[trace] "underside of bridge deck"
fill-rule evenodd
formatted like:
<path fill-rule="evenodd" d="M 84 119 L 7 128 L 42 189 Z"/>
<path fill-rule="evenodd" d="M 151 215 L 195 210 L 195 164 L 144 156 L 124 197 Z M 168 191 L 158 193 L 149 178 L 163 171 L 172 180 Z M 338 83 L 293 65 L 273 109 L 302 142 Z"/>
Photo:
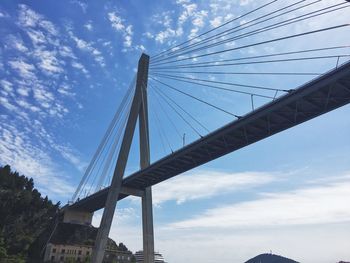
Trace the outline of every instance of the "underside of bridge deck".
<path fill-rule="evenodd" d="M 123 179 L 122 186 L 131 189 L 138 189 L 142 190 L 201 165 L 246 146 L 259 141 L 279 132 L 285 130 L 345 105 L 350 102 L 350 63 L 347 63 L 311 81 L 292 91 L 288 94 L 277 99 L 236 120 L 177 151 L 155 162 L 148 167 L 137 172 Z M 95 211 L 104 207 L 109 188 L 104 189 L 76 202 L 69 207 L 76 209 L 81 209 L 85 211 Z M 118 200 L 123 199 L 130 194 L 124 193 L 120 193 Z"/>

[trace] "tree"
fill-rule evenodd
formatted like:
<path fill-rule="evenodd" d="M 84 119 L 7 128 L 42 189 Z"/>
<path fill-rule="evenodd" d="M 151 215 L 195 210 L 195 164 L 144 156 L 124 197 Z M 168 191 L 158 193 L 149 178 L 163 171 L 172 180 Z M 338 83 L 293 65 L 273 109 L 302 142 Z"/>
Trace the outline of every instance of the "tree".
<path fill-rule="evenodd" d="M 1 236 L 0 249 L 0 263 L 8 263 L 12 262 L 16 263 L 25 261 L 29 254 L 34 257 L 39 257 L 42 246 L 48 239 L 37 240 L 44 232 L 48 230 L 52 222 L 52 218 L 54 218 L 59 207 L 59 203 L 55 206 L 47 197 L 43 198 L 38 190 L 34 188 L 34 182 L 32 178 L 28 179 L 26 176 L 20 175 L 16 172 L 12 172 L 10 166 L 0 167 L 0 232 Z"/>
<path fill-rule="evenodd" d="M 0 234 L 0 259 L 8 257 L 7 256 L 7 252 L 4 241 L 3 237 Z"/>
<path fill-rule="evenodd" d="M 120 244 L 119 242 L 118 248 L 119 246 L 119 250 L 124 251 L 128 251 L 128 249 L 122 242 Z"/>

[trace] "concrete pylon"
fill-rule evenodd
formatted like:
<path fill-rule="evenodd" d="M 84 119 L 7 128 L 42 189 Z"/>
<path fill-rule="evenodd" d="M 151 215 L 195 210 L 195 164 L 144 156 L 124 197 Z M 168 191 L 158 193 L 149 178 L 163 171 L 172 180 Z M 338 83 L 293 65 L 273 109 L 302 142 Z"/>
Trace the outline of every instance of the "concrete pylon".
<path fill-rule="evenodd" d="M 152 196 L 152 192 L 151 187 L 146 188 L 142 197 L 142 215 L 143 237 L 143 243 L 144 263 L 154 263 L 154 240 L 153 219 Z M 142 102 L 139 115 L 139 122 L 140 144 L 140 164 L 142 170 L 150 165 L 150 157 L 149 134 L 148 120 L 147 93 L 147 82 L 145 82 L 141 89 L 142 90 L 141 95 Z"/>
<path fill-rule="evenodd" d="M 141 168 L 144 168 L 148 166 L 150 162 L 149 137 L 148 124 L 147 99 L 146 86 L 147 88 L 149 60 L 149 56 L 145 54 L 142 54 L 139 61 L 135 93 L 126 126 L 124 134 L 112 180 L 109 192 L 108 193 L 104 211 L 98 231 L 92 256 L 92 263 L 102 263 L 107 242 L 118 198 L 121 188 L 123 178 L 137 121 L 139 116 L 140 140 L 140 160 Z M 144 262 L 150 263 L 154 263 L 154 248 L 153 227 L 152 204 L 152 197 L 150 189 L 146 189 L 142 198 L 145 202 L 146 212 L 143 211 L 143 218 L 145 214 L 145 220 L 143 220 L 143 227 L 147 229 L 144 233 L 144 247 L 146 243 L 146 252 L 145 256 L 150 260 Z M 145 236 L 147 237 L 145 242 Z"/>

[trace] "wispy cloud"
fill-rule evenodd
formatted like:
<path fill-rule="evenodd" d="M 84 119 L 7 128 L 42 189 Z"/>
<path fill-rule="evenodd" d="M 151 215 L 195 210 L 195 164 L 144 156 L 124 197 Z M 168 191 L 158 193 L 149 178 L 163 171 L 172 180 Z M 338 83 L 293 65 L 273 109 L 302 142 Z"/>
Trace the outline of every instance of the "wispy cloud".
<path fill-rule="evenodd" d="M 7 36 L 6 39 L 7 44 L 10 48 L 15 49 L 19 51 L 24 52 L 28 51 L 28 49 L 25 45 L 21 37 L 15 35 L 11 35 L 11 34 Z"/>
<path fill-rule="evenodd" d="M 60 73 L 64 71 L 61 64 L 57 58 L 56 57 L 56 51 L 40 50 L 38 49 L 34 51 L 34 55 L 38 58 L 39 62 L 38 63 L 39 68 L 41 68 L 43 72 L 49 74 L 49 75 L 54 74 Z"/>
<path fill-rule="evenodd" d="M 65 176 L 60 167 L 54 162 L 52 158 L 62 158 L 70 168 L 81 170 L 85 165 L 79 152 L 72 146 L 62 142 L 52 130 L 53 126 L 59 127 L 60 123 L 70 112 L 71 102 L 76 100 L 76 94 L 73 90 L 74 86 L 68 77 L 69 75 L 66 70 L 67 65 L 78 69 L 86 76 L 88 72 L 84 65 L 80 62 L 70 46 L 71 40 L 61 36 L 59 27 L 25 4 L 19 4 L 17 16 L 13 16 L 13 25 L 19 33 L 9 33 L 3 37 L 6 50 L 12 54 L 4 63 L 1 69 L 4 76 L 1 81 L 0 98 L 1 117 L 0 132 L 0 164 L 9 164 L 21 173 L 33 177 L 42 192 L 51 193 L 56 197 L 66 197 L 71 194 L 74 189 L 71 183 L 67 183 Z M 29 39 L 25 44 L 22 39 Z"/>
<path fill-rule="evenodd" d="M 58 167 L 56 167 L 51 159 L 45 151 L 33 143 L 32 137 L 30 138 L 31 134 L 27 131 L 21 131 L 7 120 L 2 119 L 3 124 L 0 127 L 0 162 L 3 164 L 9 164 L 20 173 L 33 178 L 41 190 L 46 194 L 54 195 L 56 199 L 57 196 L 66 197 L 72 193 L 74 189 L 68 181 L 64 179 L 64 174 L 58 173 Z"/>
<path fill-rule="evenodd" d="M 350 221 L 350 213 L 348 207 L 350 200 L 350 179 L 344 181 L 321 186 L 312 186 L 305 188 L 301 188 L 283 193 L 264 193 L 261 198 L 251 201 L 247 201 L 235 204 L 209 209 L 204 213 L 189 219 L 170 224 L 169 227 L 180 228 L 257 228 L 263 226 L 269 226 L 302 225 L 336 223 Z"/>
<path fill-rule="evenodd" d="M 10 16 L 5 12 L 6 11 L 1 10 L 0 11 L 0 18 L 6 18 Z"/>
<path fill-rule="evenodd" d="M 102 54 L 98 49 L 93 46 L 93 43 L 88 42 L 74 35 L 75 34 L 71 31 L 69 31 L 69 34 L 72 39 L 75 43 L 77 47 L 78 48 L 83 51 L 86 52 L 90 53 L 90 54 L 101 67 L 105 67 L 105 60 Z"/>
<path fill-rule="evenodd" d="M 77 0 L 72 0 L 71 3 L 74 4 L 75 4 L 80 7 L 83 12 L 84 13 L 86 13 L 87 12 L 88 4 L 84 2 Z"/>
<path fill-rule="evenodd" d="M 80 156 L 80 154 L 71 147 L 66 146 L 62 145 L 57 145 L 57 143 L 54 147 L 65 159 L 74 165 L 82 172 L 84 172 L 87 166 L 87 163 L 83 162 Z"/>
<path fill-rule="evenodd" d="M 114 28 L 116 31 L 121 33 L 124 39 L 123 42 L 124 47 L 124 51 L 126 51 L 129 49 L 131 49 L 133 41 L 132 37 L 133 35 L 133 26 L 129 24 L 130 25 L 126 25 L 126 21 L 121 16 L 116 13 L 118 12 L 109 12 L 108 14 L 108 18 L 111 24 L 112 28 Z"/>
<path fill-rule="evenodd" d="M 88 71 L 83 64 L 82 64 L 78 62 L 74 61 L 72 63 L 72 67 L 80 70 L 87 76 L 89 75 L 89 72 Z"/>
<path fill-rule="evenodd" d="M 176 1 L 176 3 L 180 8 L 179 14 L 177 14 L 177 19 L 174 19 L 174 14 L 170 11 L 166 11 L 159 14 L 155 14 L 152 18 L 153 21 L 164 28 L 155 33 L 148 32 L 147 37 L 150 38 L 154 38 L 155 41 L 161 44 L 167 43 L 169 45 L 178 39 L 182 37 L 185 31 L 189 32 L 186 37 L 191 38 L 198 34 L 199 30 L 205 26 L 209 15 L 208 10 L 199 8 L 198 4 L 187 1 Z"/>
<path fill-rule="evenodd" d="M 56 27 L 53 23 L 44 18 L 44 16 L 38 13 L 31 9 L 26 5 L 20 3 L 19 8 L 19 15 L 18 22 L 20 26 L 28 28 L 34 28 L 36 27 L 44 30 L 51 35 L 57 36 L 58 35 L 58 31 Z"/>
<path fill-rule="evenodd" d="M 175 201 L 179 204 L 193 200 L 208 198 L 230 192 L 234 192 L 239 190 L 256 187 L 276 181 L 276 175 L 271 174 L 256 172 L 232 173 L 213 171 L 199 171 L 199 172 L 178 176 L 162 183 L 154 187 L 153 195 L 154 203 L 158 205 L 167 201 Z"/>
<path fill-rule="evenodd" d="M 88 31 L 92 31 L 93 30 L 92 21 L 91 20 L 89 21 L 88 22 L 84 24 L 84 26 Z"/>
<path fill-rule="evenodd" d="M 22 59 L 16 59 L 14 60 L 10 60 L 8 63 L 11 67 L 13 70 L 17 71 L 22 78 L 27 79 L 31 79 L 35 77 L 34 70 L 35 72 L 35 66 L 27 62 Z"/>

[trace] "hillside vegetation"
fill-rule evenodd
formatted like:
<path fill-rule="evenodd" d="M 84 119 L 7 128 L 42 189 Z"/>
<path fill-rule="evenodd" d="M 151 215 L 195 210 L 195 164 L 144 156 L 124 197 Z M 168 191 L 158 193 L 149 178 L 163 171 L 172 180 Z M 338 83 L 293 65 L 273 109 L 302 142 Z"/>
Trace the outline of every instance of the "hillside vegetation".
<path fill-rule="evenodd" d="M 25 262 L 29 257 L 34 258 L 40 256 L 40 252 L 43 242 L 38 242 L 39 238 L 44 239 L 43 235 L 50 228 L 54 218 L 59 208 L 59 203 L 54 204 L 47 197 L 42 197 L 39 191 L 34 188 L 34 183 L 32 178 L 28 178 L 15 172 L 11 171 L 10 166 L 0 167 L 0 263 L 15 262 Z"/>

